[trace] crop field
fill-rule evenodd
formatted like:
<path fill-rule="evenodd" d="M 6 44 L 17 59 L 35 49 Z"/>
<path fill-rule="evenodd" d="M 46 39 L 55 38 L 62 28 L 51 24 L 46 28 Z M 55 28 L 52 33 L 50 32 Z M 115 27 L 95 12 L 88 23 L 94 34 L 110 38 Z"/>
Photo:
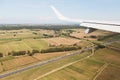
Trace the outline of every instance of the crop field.
<path fill-rule="evenodd" d="M 97 62 L 93 60 L 87 60 L 79 62 L 78 62 L 74 64 L 60 70 L 54 73 L 44 77 L 40 79 L 37 80 L 62 80 L 60 79 L 65 80 L 92 80 L 93 76 L 95 75 L 97 71 L 103 64 L 104 63 Z"/>
<path fill-rule="evenodd" d="M 87 37 L 87 39 L 92 40 L 96 40 L 95 38 L 91 38 L 88 36 L 104 36 L 114 34 L 114 33 L 109 32 L 105 31 L 97 30 L 91 33 L 87 34 L 86 35 L 84 31 L 86 30 L 84 29 L 77 29 L 79 30 L 74 30 L 76 31 L 69 35 L 79 38 L 83 38 Z M 89 37 L 89 38 L 88 39 L 88 37 Z"/>
<path fill-rule="evenodd" d="M 103 74 L 101 74 L 95 79 L 98 80 L 120 80 L 120 67 L 116 67 L 115 65 L 110 65 L 112 66 L 108 66 L 102 73 Z"/>
<path fill-rule="evenodd" d="M 33 80 L 41 75 L 42 75 L 50 71 L 60 67 L 64 65 L 75 61 L 87 56 L 91 54 L 90 53 L 87 53 L 83 54 L 78 54 L 72 57 L 69 57 L 56 62 L 51 63 L 44 65 L 40 67 L 37 67 L 27 71 L 17 74 L 11 76 L 1 79 L 2 80 Z"/>
<path fill-rule="evenodd" d="M 83 40 L 82 40 L 75 45 L 78 45 L 82 47 L 91 46 L 92 44 L 93 43 Z"/>
<path fill-rule="evenodd" d="M 31 57 L 32 56 L 27 56 L 25 57 L 19 57 L 15 59 L 9 60 L 3 62 L 2 61 L 4 70 L 8 70 L 12 69 L 25 65 L 38 61 L 36 59 Z"/>
<path fill-rule="evenodd" d="M 65 80 L 94 80 L 94 78 L 102 67 L 103 66 L 104 66 L 106 62 L 110 64 L 114 64 L 114 66 L 110 65 L 106 66 L 108 67 L 106 68 L 105 69 L 95 80 L 119 80 L 120 72 L 119 74 L 120 70 L 120 57 L 119 59 L 120 55 L 119 52 L 117 52 L 110 50 L 106 49 L 102 49 L 102 50 L 97 51 L 95 55 L 92 57 L 83 61 L 79 62 L 76 63 L 60 70 L 53 73 L 47 76 L 43 77 L 37 80 L 62 80 L 60 79 Z M 101 52 L 101 51 L 106 51 L 102 53 Z M 99 60 L 98 58 L 99 55 Z"/>
<path fill-rule="evenodd" d="M 55 38 L 51 38 L 45 39 L 44 40 L 49 43 L 49 45 L 53 45 L 57 46 L 62 45 L 71 45 L 79 42 L 80 40 L 70 38 L 66 38 L 59 37 Z"/>
<path fill-rule="evenodd" d="M 0 65 L 0 72 L 4 71 L 3 70 L 3 68 L 1 64 Z"/>
<path fill-rule="evenodd" d="M 5 55 L 9 54 L 8 53 L 8 52 L 15 51 L 25 51 L 29 50 L 30 51 L 34 49 L 38 49 L 39 50 L 43 49 L 48 48 L 48 43 L 40 39 L 35 39 L 33 38 L 40 37 L 41 37 L 41 35 L 39 31 L 30 30 L 26 29 L 23 29 L 19 30 L 1 30 L 0 33 L 0 52 L 4 54 Z"/>
<path fill-rule="evenodd" d="M 119 52 L 109 49 L 100 49 L 102 50 L 98 50 L 95 55 L 96 56 L 92 58 L 95 59 L 96 61 L 96 59 L 101 61 L 113 64 L 118 65 L 120 66 L 120 56 Z"/>
<path fill-rule="evenodd" d="M 38 35 L 32 34 L 35 32 L 30 30 L 24 29 L 20 29 L 22 30 L 0 30 L 0 39 L 4 39 L 13 38 L 24 38 L 33 37 L 37 37 L 41 35 Z"/>
<path fill-rule="evenodd" d="M 83 54 L 78 54 L 64 58 L 60 60 L 50 63 L 48 63 L 39 67 L 36 67 L 29 70 L 12 75 L 1 79 L 0 80 L 115 80 L 119 80 L 120 73 L 120 53 L 117 51 L 111 49 L 105 48 L 101 49 L 96 50 L 94 55 L 90 56 L 92 54 L 91 51 L 85 52 L 81 53 Z M 0 52 L 4 53 L 4 55 L 9 55 L 6 53 L 13 51 L 28 51 L 26 50 L 32 51 L 33 49 L 37 50 L 46 49 L 46 48 L 58 46 L 63 45 L 78 45 L 85 48 L 85 47 L 93 45 L 90 42 L 86 40 L 71 38 L 67 36 L 65 37 L 66 36 L 52 37 L 54 38 L 49 37 L 45 38 L 41 37 L 46 32 L 51 34 L 53 35 L 56 33 L 52 30 L 25 30 L 27 29 L 24 30 L 0 31 Z M 58 52 L 42 54 L 43 53 L 37 53 L 31 56 L 27 56 L 27 55 L 16 57 L 12 56 L 8 56 L 1 58 L 0 59 L 0 74 L 4 73 L 4 71 L 6 72 L 30 65 L 35 64 L 38 62 L 46 60 L 60 56 L 70 54 L 68 53 L 72 53 L 75 51 L 70 51 L 66 52 Z M 75 37 L 84 38 L 84 36 L 89 36 L 93 35 L 98 36 L 103 36 L 107 35 L 114 34 L 109 32 L 98 30 L 94 32 L 89 34 L 85 34 L 83 33 L 84 29 L 77 29 L 76 31 L 71 34 L 71 35 Z M 119 42 L 116 43 L 110 45 L 120 48 Z"/>
<path fill-rule="evenodd" d="M 41 34 L 48 34 L 55 35 L 55 31 L 53 30 L 46 30 L 40 29 L 39 32 Z"/>
<path fill-rule="evenodd" d="M 110 78 L 112 79 L 110 80 L 115 80 L 113 79 L 119 80 L 120 73 L 118 72 L 120 69 L 120 57 L 119 59 L 120 55 L 119 52 L 118 52 L 111 50 L 104 48 L 106 49 L 101 49 L 97 51 L 96 52 L 92 57 L 86 59 L 75 63 L 59 70 L 52 73 L 48 75 L 41 78 L 38 78 L 39 77 L 42 75 L 43 75 L 49 72 L 66 64 L 73 62 L 82 58 L 86 56 L 90 55 L 90 53 L 85 53 L 73 56 L 73 57 L 68 58 L 55 62 L 44 65 L 40 67 L 35 68 L 28 71 L 23 72 L 18 74 L 1 79 L 2 80 L 27 80 L 25 79 L 30 80 L 35 80 L 33 79 L 42 80 L 62 80 L 60 79 L 65 80 L 93 80 L 100 71 L 101 71 L 101 74 L 97 76 L 98 77 L 94 80 L 106 80 Z M 107 62 L 108 66 L 102 71 L 101 70 L 102 68 Z M 113 73 L 110 73 L 110 72 L 112 68 Z M 100 77 L 103 76 L 104 78 L 104 79 Z M 107 73 L 109 74 L 106 74 Z M 102 75 L 103 74 L 105 75 Z M 29 76 L 31 77 L 28 77 Z M 110 76 L 112 77 L 109 77 Z"/>
<path fill-rule="evenodd" d="M 1 64 L 2 62 L 2 66 L 0 63 L 0 72 L 3 72 L 3 68 L 5 72 L 6 71 L 9 71 L 7 70 L 15 69 L 19 67 L 34 63 L 46 60 L 56 57 L 64 55 L 70 53 L 70 51 L 68 52 L 57 52 L 44 54 L 38 53 L 32 56 L 25 56 L 15 57 L 9 56 L 1 58 L 0 59 Z"/>
<path fill-rule="evenodd" d="M 48 48 L 48 46 L 47 42 L 44 41 L 40 39 L 25 39 L 21 41 L 9 41 L 5 43 L 0 44 L 0 52 L 4 53 L 4 55 L 7 55 L 8 52 L 15 51 L 25 51 L 30 50 L 31 52 L 32 49 L 36 49 L 40 50 L 43 49 Z"/>
<path fill-rule="evenodd" d="M 112 46 L 120 49 L 120 42 L 116 42 L 110 45 L 108 46 Z"/>
<path fill-rule="evenodd" d="M 41 61 L 44 60 L 56 57 L 64 55 L 70 53 L 70 51 L 68 52 L 56 52 L 52 53 L 40 54 L 40 53 L 33 55 L 34 59 L 35 57 L 36 59 Z M 73 51 L 72 50 L 72 52 L 73 52 Z"/>

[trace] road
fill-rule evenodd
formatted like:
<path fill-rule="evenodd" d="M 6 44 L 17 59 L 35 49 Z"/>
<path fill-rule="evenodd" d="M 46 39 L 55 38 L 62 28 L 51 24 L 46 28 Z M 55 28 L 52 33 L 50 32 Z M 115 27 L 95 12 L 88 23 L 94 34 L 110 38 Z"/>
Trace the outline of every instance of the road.
<path fill-rule="evenodd" d="M 60 70 L 69 66 L 83 60 L 87 59 L 95 54 L 93 53 L 89 55 L 76 61 L 66 64 L 63 66 L 55 69 L 40 76 L 34 79 L 35 80 L 37 80 L 48 75 Z"/>
<path fill-rule="evenodd" d="M 65 58 L 78 54 L 79 54 L 86 51 L 92 50 L 94 47 L 89 47 L 84 49 L 71 53 L 58 57 L 48 60 L 37 63 L 33 65 L 28 66 L 23 68 L 12 71 L 2 74 L 0 74 L 0 79 L 5 77 L 10 76 L 14 74 L 19 73 L 24 71 L 29 70 L 33 68 L 42 66 L 43 65 L 57 61 L 62 59 Z"/>
<path fill-rule="evenodd" d="M 0 79 L 8 76 L 10 76 L 14 74 L 19 73 L 27 70 L 29 70 L 36 67 L 37 67 L 63 59 L 63 58 L 67 58 L 67 57 L 73 56 L 73 55 L 79 54 L 86 51 L 88 51 L 94 49 L 96 46 L 90 46 L 86 48 L 72 53 L 67 54 L 62 56 L 58 57 L 49 60 L 43 61 L 35 64 L 33 65 L 27 66 L 29 66 L 12 71 L 3 74 L 0 74 Z M 112 44 L 113 42 L 104 43 L 104 45 Z M 114 41 L 115 42 L 115 41 Z"/>

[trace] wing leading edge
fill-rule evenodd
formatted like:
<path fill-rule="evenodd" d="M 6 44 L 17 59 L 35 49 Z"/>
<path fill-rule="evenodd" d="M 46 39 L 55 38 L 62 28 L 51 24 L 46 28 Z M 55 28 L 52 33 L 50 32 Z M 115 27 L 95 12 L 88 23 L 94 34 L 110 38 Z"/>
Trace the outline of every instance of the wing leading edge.
<path fill-rule="evenodd" d="M 72 22 L 76 22 L 80 23 L 80 26 L 85 26 L 85 27 L 98 29 L 110 31 L 120 33 L 120 22 L 115 22 L 111 21 L 113 22 L 109 21 L 97 21 L 93 20 L 95 21 L 86 20 L 82 20 L 72 19 L 65 17 L 53 6 L 51 6 L 52 9 L 60 20 L 62 20 Z"/>

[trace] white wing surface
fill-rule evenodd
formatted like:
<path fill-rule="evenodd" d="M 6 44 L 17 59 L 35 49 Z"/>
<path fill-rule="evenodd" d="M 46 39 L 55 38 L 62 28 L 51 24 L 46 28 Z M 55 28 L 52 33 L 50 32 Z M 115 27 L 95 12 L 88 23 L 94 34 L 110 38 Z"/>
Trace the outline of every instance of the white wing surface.
<path fill-rule="evenodd" d="M 84 20 L 78 19 L 80 20 L 76 19 L 72 19 L 65 17 L 53 6 L 51 6 L 52 9 L 60 20 L 62 20 L 72 22 L 76 22 L 80 23 L 80 26 L 85 26 L 85 27 L 98 29 L 110 31 L 120 33 L 120 22 L 116 21 L 118 22 L 110 21 L 103 21 L 89 20 Z"/>

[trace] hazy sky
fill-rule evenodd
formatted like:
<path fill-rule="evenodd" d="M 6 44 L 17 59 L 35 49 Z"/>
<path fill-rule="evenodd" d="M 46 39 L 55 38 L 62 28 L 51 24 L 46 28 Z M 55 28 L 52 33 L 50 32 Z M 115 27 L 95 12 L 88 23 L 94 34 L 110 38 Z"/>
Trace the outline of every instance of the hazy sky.
<path fill-rule="evenodd" d="M 0 23 L 58 23 L 62 22 L 58 20 L 56 16 L 53 12 L 49 6 L 52 5 L 53 5 L 65 16 L 72 18 L 82 19 L 97 20 L 120 20 L 120 0 L 0 0 Z"/>

